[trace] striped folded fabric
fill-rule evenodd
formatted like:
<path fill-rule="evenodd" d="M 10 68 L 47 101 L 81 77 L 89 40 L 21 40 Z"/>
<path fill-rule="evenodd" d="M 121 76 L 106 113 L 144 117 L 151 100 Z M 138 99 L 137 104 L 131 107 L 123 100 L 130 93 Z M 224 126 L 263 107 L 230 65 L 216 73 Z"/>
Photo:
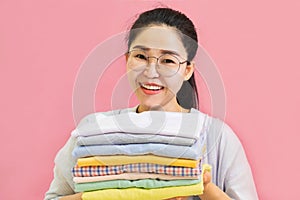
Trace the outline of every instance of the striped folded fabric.
<path fill-rule="evenodd" d="M 138 163 L 134 164 L 119 165 L 111 166 L 90 166 L 80 167 L 77 165 L 72 169 L 72 173 L 74 177 L 87 177 L 98 176 L 113 175 L 125 173 L 152 173 L 169 175 L 176 176 L 194 177 L 198 177 L 201 173 L 200 169 L 197 166 L 196 168 L 184 167 L 172 166 L 155 164 L 147 163 Z"/>

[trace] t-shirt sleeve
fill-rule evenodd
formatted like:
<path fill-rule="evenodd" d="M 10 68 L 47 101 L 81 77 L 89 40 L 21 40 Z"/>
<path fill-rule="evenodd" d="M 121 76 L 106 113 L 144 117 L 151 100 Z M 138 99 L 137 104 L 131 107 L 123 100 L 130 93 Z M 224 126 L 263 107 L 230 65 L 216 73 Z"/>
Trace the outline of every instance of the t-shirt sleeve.
<path fill-rule="evenodd" d="M 74 194 L 74 186 L 72 178 L 71 170 L 73 166 L 74 166 L 76 161 L 75 160 L 72 156 L 72 150 L 74 149 L 75 143 L 75 138 L 71 137 L 70 138 L 64 146 L 58 153 L 56 156 L 55 161 L 55 166 L 53 171 L 54 175 L 54 177 L 51 183 L 48 191 L 46 192 L 44 200 L 54 200 L 59 198 L 57 197 L 64 196 Z"/>
<path fill-rule="evenodd" d="M 219 174 L 221 178 L 222 176 L 223 181 L 219 180 L 225 184 L 222 186 L 225 193 L 233 199 L 237 200 L 241 199 L 254 200 L 258 199 L 258 198 L 253 178 L 250 166 L 247 159 L 244 149 L 240 141 L 236 135 L 233 131 L 228 125 L 224 123 L 223 129 L 220 140 L 220 146 L 219 152 L 220 156 L 219 168 Z"/>
<path fill-rule="evenodd" d="M 73 194 L 75 193 L 68 183 L 66 179 L 61 173 L 59 169 L 58 169 L 56 165 L 54 168 L 54 178 L 52 181 L 48 191 L 47 191 L 45 196 L 45 200 L 49 200 L 58 199 L 57 197 Z"/>

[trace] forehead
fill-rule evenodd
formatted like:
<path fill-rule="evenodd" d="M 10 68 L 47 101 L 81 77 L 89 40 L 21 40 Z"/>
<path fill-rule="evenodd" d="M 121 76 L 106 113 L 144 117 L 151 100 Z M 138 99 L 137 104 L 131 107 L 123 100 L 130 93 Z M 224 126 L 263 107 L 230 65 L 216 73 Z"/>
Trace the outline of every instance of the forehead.
<path fill-rule="evenodd" d="M 180 38 L 178 31 L 174 28 L 166 26 L 150 26 L 138 31 L 137 37 L 132 41 L 131 47 L 138 46 L 142 46 L 146 47 L 150 49 L 160 49 L 173 51 L 185 57 L 187 56 L 187 54 L 183 44 Z"/>

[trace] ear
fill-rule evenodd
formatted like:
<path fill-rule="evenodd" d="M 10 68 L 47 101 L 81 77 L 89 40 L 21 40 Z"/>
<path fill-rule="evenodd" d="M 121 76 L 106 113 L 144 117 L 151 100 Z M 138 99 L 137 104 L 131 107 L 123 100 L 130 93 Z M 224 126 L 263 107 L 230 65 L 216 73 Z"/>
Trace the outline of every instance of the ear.
<path fill-rule="evenodd" d="M 123 54 L 125 55 L 126 62 L 127 64 L 128 58 L 128 53 Z"/>
<path fill-rule="evenodd" d="M 184 79 L 185 81 L 189 80 L 192 75 L 194 71 L 195 65 L 194 61 L 191 61 L 189 65 L 187 65 L 185 71 L 184 75 Z"/>

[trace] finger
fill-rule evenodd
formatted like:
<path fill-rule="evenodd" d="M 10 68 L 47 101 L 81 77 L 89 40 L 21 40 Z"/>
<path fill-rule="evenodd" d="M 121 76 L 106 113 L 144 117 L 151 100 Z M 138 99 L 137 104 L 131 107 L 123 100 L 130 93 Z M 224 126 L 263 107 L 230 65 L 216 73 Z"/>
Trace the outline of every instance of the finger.
<path fill-rule="evenodd" d="M 209 183 L 211 180 L 211 173 L 209 171 L 205 171 L 203 175 L 203 180 L 204 184 Z"/>

